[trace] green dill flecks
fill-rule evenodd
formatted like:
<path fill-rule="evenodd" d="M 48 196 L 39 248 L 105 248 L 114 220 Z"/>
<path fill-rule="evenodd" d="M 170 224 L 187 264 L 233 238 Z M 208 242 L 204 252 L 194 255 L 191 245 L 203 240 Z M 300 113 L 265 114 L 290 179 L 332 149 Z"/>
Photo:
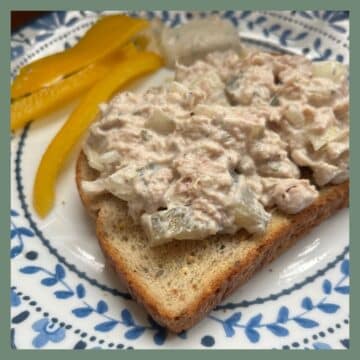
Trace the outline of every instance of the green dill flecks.
<path fill-rule="evenodd" d="M 140 135 L 142 140 L 145 141 L 149 141 L 151 139 L 151 135 L 147 130 L 143 129 L 142 128 Z"/>
<path fill-rule="evenodd" d="M 227 132 L 226 131 L 223 135 L 222 133 L 221 140 L 224 142 L 226 142 L 232 139 L 232 135 Z"/>
<path fill-rule="evenodd" d="M 271 98 L 270 102 L 270 106 L 279 106 L 280 104 L 280 102 L 278 96 L 279 95 L 275 95 Z"/>
<path fill-rule="evenodd" d="M 226 85 L 226 90 L 229 91 L 233 91 L 237 89 L 239 84 L 238 83 L 241 79 L 243 76 L 241 72 L 238 76 L 231 77 L 227 82 Z"/>

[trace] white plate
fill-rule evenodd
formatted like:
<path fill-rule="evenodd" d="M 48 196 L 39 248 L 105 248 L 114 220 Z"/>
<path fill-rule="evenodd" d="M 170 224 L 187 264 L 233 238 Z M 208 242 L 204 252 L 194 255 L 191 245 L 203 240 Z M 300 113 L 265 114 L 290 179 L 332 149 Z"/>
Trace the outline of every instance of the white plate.
<path fill-rule="evenodd" d="M 170 334 L 149 319 L 143 308 L 137 305 L 119 284 L 111 270 L 107 267 L 94 235 L 94 226 L 83 210 L 74 184 L 74 165 L 76 150 L 59 182 L 55 208 L 45 220 L 38 219 L 31 205 L 32 186 L 36 167 L 48 143 L 74 107 L 75 103 L 35 123 L 13 136 L 11 143 L 11 319 L 12 346 L 18 348 L 213 348 L 307 348 L 312 349 L 345 348 L 349 346 L 349 315 L 348 210 L 343 210 L 317 228 L 280 258 L 257 274 L 254 278 L 220 305 L 206 318 L 192 329 L 179 335 Z M 311 58 L 332 59 L 348 62 L 348 13 L 331 11 L 311 12 L 270 12 L 228 11 L 219 14 L 230 19 L 238 28 L 245 43 L 267 49 L 303 53 Z M 11 69 L 13 75 L 28 62 L 73 44 L 99 16 L 94 12 L 71 11 L 54 13 L 36 21 L 13 35 L 11 41 L 12 58 Z M 172 27 L 194 16 L 205 16 L 201 13 L 157 11 L 133 14 L 152 18 L 156 15 Z M 161 82 L 168 73 L 165 69 L 138 84 L 137 87 Z"/>

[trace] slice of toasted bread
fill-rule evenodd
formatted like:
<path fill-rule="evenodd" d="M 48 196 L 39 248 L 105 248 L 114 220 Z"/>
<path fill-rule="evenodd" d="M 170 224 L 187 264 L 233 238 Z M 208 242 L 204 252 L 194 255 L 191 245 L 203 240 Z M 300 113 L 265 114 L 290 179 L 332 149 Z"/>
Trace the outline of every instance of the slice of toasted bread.
<path fill-rule="evenodd" d="M 304 234 L 341 208 L 348 206 L 349 182 L 324 188 L 315 203 L 296 215 L 286 216 L 275 211 L 265 236 L 251 236 L 243 232 L 232 235 L 215 236 L 206 240 L 198 241 L 176 241 L 154 248 L 150 248 L 147 240 L 140 227 L 135 225 L 127 213 L 126 203 L 110 195 L 91 197 L 84 192 L 81 185 L 82 180 L 96 179 L 97 173 L 88 166 L 86 155 L 81 152 L 77 162 L 76 181 L 81 198 L 85 206 L 96 220 L 96 228 L 98 240 L 103 252 L 125 284 L 134 298 L 145 307 L 149 314 L 159 323 L 175 332 L 179 332 L 192 326 L 201 319 L 227 296 L 248 279 L 264 265 L 276 258 Z"/>

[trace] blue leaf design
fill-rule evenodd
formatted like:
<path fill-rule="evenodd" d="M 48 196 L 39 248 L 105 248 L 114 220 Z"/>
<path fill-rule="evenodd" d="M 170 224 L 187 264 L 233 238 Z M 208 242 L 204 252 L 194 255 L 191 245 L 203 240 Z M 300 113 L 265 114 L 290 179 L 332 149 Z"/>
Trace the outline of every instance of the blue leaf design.
<path fill-rule="evenodd" d="M 60 24 L 63 25 L 65 23 L 65 19 L 66 13 L 63 11 L 59 12 L 57 12 L 57 17 Z M 56 15 L 54 18 L 54 22 L 56 22 Z"/>
<path fill-rule="evenodd" d="M 11 209 L 10 212 L 11 216 L 15 217 L 20 215 L 19 214 L 17 211 Z"/>
<path fill-rule="evenodd" d="M 19 233 L 17 228 L 13 229 L 11 229 L 10 234 L 10 239 L 12 239 L 16 236 L 19 236 Z"/>
<path fill-rule="evenodd" d="M 233 327 L 235 324 L 239 322 L 241 318 L 241 314 L 240 312 L 236 312 L 223 322 L 223 325 L 225 333 L 227 337 L 231 337 L 235 335 L 235 331 Z"/>
<path fill-rule="evenodd" d="M 16 235 L 17 237 L 18 233 L 17 228 L 13 228 L 15 229 L 11 229 L 10 234 L 10 239 L 13 239 Z"/>
<path fill-rule="evenodd" d="M 174 18 L 171 22 L 170 27 L 174 27 L 178 25 L 180 22 L 180 15 L 178 14 L 176 14 Z"/>
<path fill-rule="evenodd" d="M 74 345 L 73 349 L 76 350 L 78 350 L 85 349 L 87 345 L 87 343 L 81 340 L 80 340 Z"/>
<path fill-rule="evenodd" d="M 121 313 L 121 318 L 123 322 L 126 326 L 132 326 L 136 324 L 134 322 L 132 316 L 129 310 L 127 309 L 123 309 Z M 153 321 L 152 318 L 151 320 Z M 156 325 L 158 326 L 157 323 Z"/>
<path fill-rule="evenodd" d="M 65 24 L 68 28 L 69 27 L 76 23 L 79 19 L 80 18 L 75 17 L 71 19 Z"/>
<path fill-rule="evenodd" d="M 313 305 L 312 301 L 309 297 L 305 297 L 302 301 L 301 305 L 304 309 L 309 310 L 313 309 L 314 306 Z"/>
<path fill-rule="evenodd" d="M 288 37 L 292 34 L 292 30 L 290 29 L 286 29 L 288 30 L 283 31 L 279 39 L 280 43 L 282 44 L 280 45 L 286 46 L 287 44 Z"/>
<path fill-rule="evenodd" d="M 349 349 L 350 344 L 349 339 L 345 339 L 347 338 L 340 340 L 340 342 L 345 348 Z"/>
<path fill-rule="evenodd" d="M 34 236 L 34 234 L 30 229 L 23 227 L 18 227 L 17 229 L 18 233 L 25 236 L 32 237 Z"/>
<path fill-rule="evenodd" d="M 320 57 L 319 57 L 313 60 L 316 61 L 321 61 L 326 60 L 331 56 L 332 52 L 332 50 L 328 48 L 327 48 Z"/>
<path fill-rule="evenodd" d="M 20 56 L 24 53 L 24 47 L 21 45 L 17 45 L 19 46 L 11 47 L 11 58 L 12 60 Z"/>
<path fill-rule="evenodd" d="M 32 324 L 32 329 L 36 331 L 37 332 L 42 332 L 43 329 L 47 326 L 49 322 L 47 318 L 42 318 L 36 321 Z"/>
<path fill-rule="evenodd" d="M 303 17 L 308 19 L 312 19 L 313 18 L 308 12 L 304 11 L 299 11 L 299 14 Z"/>
<path fill-rule="evenodd" d="M 156 323 L 154 319 L 150 316 L 147 317 L 149 322 L 152 327 L 152 328 L 156 328 L 156 329 L 160 327 L 162 327 L 157 323 Z"/>
<path fill-rule="evenodd" d="M 239 322 L 241 318 L 241 312 L 236 312 L 227 319 L 226 318 L 225 323 L 233 325 Z"/>
<path fill-rule="evenodd" d="M 255 20 L 255 24 L 259 25 L 267 21 L 267 18 L 264 16 L 260 16 Z"/>
<path fill-rule="evenodd" d="M 46 32 L 46 33 L 39 35 L 38 34 L 35 38 L 37 43 L 38 42 L 42 41 L 44 40 L 50 37 L 50 35 L 51 37 L 53 33 L 49 32 Z"/>
<path fill-rule="evenodd" d="M 71 291 L 55 291 L 54 294 L 56 297 L 56 298 L 61 299 L 66 299 L 71 297 L 75 294 Z"/>
<path fill-rule="evenodd" d="M 11 321 L 14 324 L 18 324 L 24 321 L 29 317 L 30 313 L 29 311 L 22 311 L 17 315 L 12 318 Z"/>
<path fill-rule="evenodd" d="M 160 345 L 164 344 L 165 341 L 167 336 L 167 331 L 165 329 L 161 329 L 157 332 L 156 332 L 153 338 L 155 343 L 158 345 Z"/>
<path fill-rule="evenodd" d="M 97 305 L 96 310 L 99 314 L 102 314 L 108 311 L 108 307 L 107 303 L 102 300 L 100 300 Z"/>
<path fill-rule="evenodd" d="M 41 348 L 47 344 L 48 340 L 47 336 L 41 333 L 40 333 L 33 339 L 32 344 L 35 348 Z"/>
<path fill-rule="evenodd" d="M 167 22 L 169 19 L 169 12 L 167 11 L 162 11 L 162 15 L 161 17 L 163 22 Z"/>
<path fill-rule="evenodd" d="M 335 287 L 335 291 L 342 294 L 349 294 L 350 290 L 350 287 L 348 286 L 337 286 L 339 287 Z"/>
<path fill-rule="evenodd" d="M 321 40 L 320 38 L 316 38 L 313 45 L 316 50 L 320 50 L 319 49 L 321 46 Z"/>
<path fill-rule="evenodd" d="M 250 328 L 259 326 L 260 323 L 262 318 L 262 314 L 261 313 L 253 317 L 247 322 L 246 327 L 249 327 Z"/>
<path fill-rule="evenodd" d="M 227 18 L 232 22 L 235 27 L 239 26 L 238 25 L 238 20 L 233 16 Z"/>
<path fill-rule="evenodd" d="M 331 27 L 335 30 L 341 33 L 346 33 L 346 29 L 344 27 L 337 25 L 332 24 Z"/>
<path fill-rule="evenodd" d="M 260 337 L 259 333 L 255 330 L 252 328 L 245 327 L 245 333 L 248 339 L 253 343 L 255 343 L 259 341 Z"/>
<path fill-rule="evenodd" d="M 322 19 L 325 20 L 327 20 L 329 17 L 333 12 L 334 11 L 324 11 L 323 16 L 322 14 Z"/>
<path fill-rule="evenodd" d="M 20 269 L 21 274 L 22 273 L 27 274 L 33 274 L 38 272 L 42 269 L 40 267 L 34 266 L 27 266 Z"/>
<path fill-rule="evenodd" d="M 323 282 L 322 287 L 324 293 L 328 295 L 329 294 L 331 294 L 332 289 L 332 285 L 330 281 L 327 279 L 326 278 Z"/>
<path fill-rule="evenodd" d="M 48 24 L 43 22 L 44 21 L 34 21 L 36 22 L 32 22 L 30 26 L 33 30 L 49 30 L 51 29 L 51 25 Z"/>
<path fill-rule="evenodd" d="M 322 303 L 317 306 L 317 308 L 326 313 L 335 313 L 340 307 L 339 305 L 330 303 Z"/>
<path fill-rule="evenodd" d="M 298 34 L 293 40 L 298 41 L 302 40 L 308 36 L 308 32 L 302 32 Z"/>
<path fill-rule="evenodd" d="M 182 339 L 186 339 L 187 337 L 187 333 L 185 330 L 181 332 L 176 335 Z"/>
<path fill-rule="evenodd" d="M 83 285 L 82 284 L 78 284 L 76 288 L 76 293 L 79 299 L 84 298 L 85 296 L 85 289 Z"/>
<path fill-rule="evenodd" d="M 319 325 L 316 321 L 310 319 L 298 317 L 295 317 L 293 320 L 299 325 L 304 328 L 311 328 L 315 327 Z"/>
<path fill-rule="evenodd" d="M 55 268 L 55 276 L 57 280 L 63 280 L 65 277 L 65 270 L 63 266 L 59 264 L 57 264 Z"/>
<path fill-rule="evenodd" d="M 231 337 L 235 335 L 235 331 L 233 327 L 232 328 L 232 324 L 229 324 L 225 322 L 224 321 L 223 326 L 224 330 L 226 335 L 226 337 Z"/>
<path fill-rule="evenodd" d="M 19 245 L 12 247 L 10 253 L 11 258 L 14 258 L 22 252 L 23 248 L 23 246 Z"/>
<path fill-rule="evenodd" d="M 269 324 L 265 326 L 267 327 L 266 328 L 271 331 L 274 335 L 281 337 L 286 336 L 290 333 L 289 332 L 285 327 L 275 324 Z"/>
<path fill-rule="evenodd" d="M 243 11 L 240 17 L 242 19 L 244 19 L 249 16 L 252 12 L 253 11 Z"/>
<path fill-rule="evenodd" d="M 349 275 L 349 261 L 350 260 L 346 259 L 342 262 L 341 267 L 341 272 L 345 275 Z"/>
<path fill-rule="evenodd" d="M 289 311 L 287 307 L 286 306 L 282 306 L 279 310 L 277 318 L 277 322 L 280 323 L 286 323 L 288 321 Z"/>
<path fill-rule="evenodd" d="M 232 10 L 227 10 L 223 15 L 223 17 L 230 17 L 234 15 L 234 11 Z"/>
<path fill-rule="evenodd" d="M 125 338 L 129 340 L 134 340 L 138 338 L 144 333 L 145 329 L 145 328 L 141 326 L 137 326 L 129 330 L 125 333 Z"/>
<path fill-rule="evenodd" d="M 334 13 L 329 20 L 329 22 L 333 23 L 336 22 L 341 21 L 349 18 L 349 12 L 347 11 L 334 11 Z"/>
<path fill-rule="evenodd" d="M 58 282 L 56 278 L 48 277 L 49 278 L 45 278 L 41 280 L 41 284 L 45 285 L 43 286 L 49 286 L 47 287 L 53 286 Z"/>
<path fill-rule="evenodd" d="M 93 309 L 89 307 L 86 307 L 82 308 L 77 308 L 72 310 L 72 312 L 76 317 L 83 318 L 89 316 L 93 311 Z"/>
<path fill-rule="evenodd" d="M 332 349 L 330 345 L 322 342 L 314 342 L 313 344 L 313 348 L 317 350 L 327 350 Z"/>
<path fill-rule="evenodd" d="M 10 296 L 10 300 L 11 306 L 14 306 L 15 307 L 21 304 L 21 302 L 20 298 L 13 289 L 12 291 L 11 289 Z"/>
<path fill-rule="evenodd" d="M 147 17 L 150 21 L 151 20 L 155 17 L 155 15 L 153 11 L 148 11 L 147 13 Z"/>
<path fill-rule="evenodd" d="M 275 24 L 271 26 L 268 30 L 269 34 L 271 32 L 274 32 L 280 29 L 282 27 L 278 24 Z"/>
<path fill-rule="evenodd" d="M 95 330 L 103 332 L 107 332 L 113 329 L 118 323 L 118 321 L 112 320 L 105 322 L 99 324 L 94 327 Z"/>

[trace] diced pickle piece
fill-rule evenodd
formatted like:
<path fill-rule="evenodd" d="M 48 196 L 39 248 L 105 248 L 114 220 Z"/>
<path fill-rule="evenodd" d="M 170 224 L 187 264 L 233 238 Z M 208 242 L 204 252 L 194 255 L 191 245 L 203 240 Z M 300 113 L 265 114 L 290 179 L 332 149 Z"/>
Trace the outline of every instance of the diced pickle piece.
<path fill-rule="evenodd" d="M 137 179 L 142 178 L 149 172 L 156 171 L 156 166 L 151 163 L 143 167 L 139 167 L 135 164 L 129 164 L 123 167 L 118 170 L 113 174 L 104 180 L 106 189 L 115 196 L 123 200 L 127 201 L 131 201 L 135 199 L 138 195 L 135 188 L 134 184 Z"/>
<path fill-rule="evenodd" d="M 335 140 L 341 136 L 343 135 L 344 131 L 339 128 L 340 127 L 334 126 L 330 126 L 332 127 L 327 128 L 325 132 L 320 136 L 318 135 L 314 135 L 309 137 L 311 143 L 315 151 L 319 150 L 321 148 L 325 145 Z"/>
<path fill-rule="evenodd" d="M 254 193 L 246 183 L 244 176 L 240 176 L 239 181 L 235 184 L 237 184 L 236 198 L 237 201 L 234 210 L 235 218 L 235 222 L 238 227 L 246 230 L 250 233 L 255 233 L 264 232 L 269 221 L 271 216 L 268 212 L 266 212 L 263 206 L 257 199 Z"/>
<path fill-rule="evenodd" d="M 151 214 L 143 214 L 141 218 L 141 222 L 150 243 L 150 246 L 157 246 L 169 242 L 174 239 L 180 240 L 195 239 L 202 239 L 214 234 L 219 230 L 216 225 L 216 224 L 211 221 L 202 221 L 194 216 L 193 211 L 190 207 L 180 206 L 170 209 L 161 211 Z"/>
<path fill-rule="evenodd" d="M 134 190 L 133 183 L 137 175 L 136 166 L 127 165 L 117 171 L 106 179 L 106 189 L 115 196 L 121 199 L 126 201 L 130 201 L 136 197 Z"/>
<path fill-rule="evenodd" d="M 286 117 L 291 124 L 292 125 L 297 128 L 302 127 L 304 126 L 305 120 L 304 116 L 299 105 L 295 104 L 292 104 L 287 107 L 284 112 L 285 117 Z"/>
<path fill-rule="evenodd" d="M 327 78 L 332 80 L 336 82 L 340 81 L 347 73 L 347 66 L 338 62 L 334 61 L 323 61 L 319 62 L 316 62 L 312 64 L 312 72 L 314 76 L 319 77 Z"/>
<path fill-rule="evenodd" d="M 175 129 L 175 123 L 169 116 L 159 109 L 155 109 L 152 115 L 146 122 L 146 127 L 162 135 L 166 135 L 174 131 Z"/>

